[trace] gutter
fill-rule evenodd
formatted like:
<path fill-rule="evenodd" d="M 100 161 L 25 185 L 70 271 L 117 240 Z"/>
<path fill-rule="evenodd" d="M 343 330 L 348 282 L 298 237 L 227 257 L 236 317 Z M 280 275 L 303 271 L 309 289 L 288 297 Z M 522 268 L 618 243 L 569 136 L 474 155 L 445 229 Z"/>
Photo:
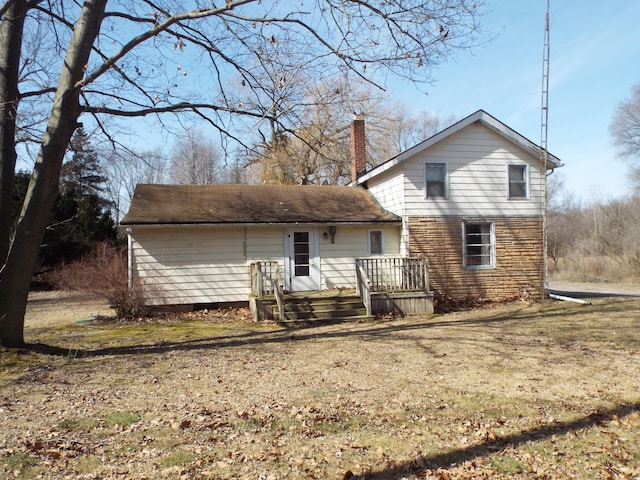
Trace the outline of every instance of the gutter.
<path fill-rule="evenodd" d="M 374 221 L 352 222 L 333 221 L 319 222 L 300 222 L 256 223 L 170 223 L 128 223 L 120 227 L 128 233 L 134 228 L 173 228 L 196 227 L 281 227 L 299 227 L 317 227 L 330 225 L 345 226 L 390 225 L 398 225 L 402 223 L 401 219 L 396 220 Z"/>

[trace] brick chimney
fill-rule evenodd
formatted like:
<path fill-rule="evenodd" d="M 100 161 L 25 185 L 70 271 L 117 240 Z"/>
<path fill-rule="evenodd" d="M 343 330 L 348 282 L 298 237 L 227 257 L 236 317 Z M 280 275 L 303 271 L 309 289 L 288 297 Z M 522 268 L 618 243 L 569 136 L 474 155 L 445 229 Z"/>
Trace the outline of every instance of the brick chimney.
<path fill-rule="evenodd" d="M 351 124 L 351 155 L 352 177 L 352 182 L 357 181 L 358 176 L 363 174 L 366 170 L 366 158 L 365 135 L 365 121 L 360 115 L 356 115 Z"/>

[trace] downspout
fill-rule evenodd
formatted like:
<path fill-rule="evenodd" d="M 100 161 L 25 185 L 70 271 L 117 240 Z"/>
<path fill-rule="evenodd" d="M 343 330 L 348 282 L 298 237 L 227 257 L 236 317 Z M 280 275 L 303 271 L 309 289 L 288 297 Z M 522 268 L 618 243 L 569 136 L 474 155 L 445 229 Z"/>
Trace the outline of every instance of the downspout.
<path fill-rule="evenodd" d="M 549 292 L 549 297 L 556 300 L 563 301 L 567 301 L 577 303 L 584 305 L 591 305 L 591 302 L 584 300 L 576 298 L 550 293 Z"/>

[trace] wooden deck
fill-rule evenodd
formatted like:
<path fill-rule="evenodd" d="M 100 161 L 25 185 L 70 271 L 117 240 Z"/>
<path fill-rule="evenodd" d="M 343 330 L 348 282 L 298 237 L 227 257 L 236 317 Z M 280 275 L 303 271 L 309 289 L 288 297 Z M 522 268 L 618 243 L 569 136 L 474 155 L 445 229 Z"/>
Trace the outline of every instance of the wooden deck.
<path fill-rule="evenodd" d="M 376 315 L 389 314 L 400 316 L 411 314 L 433 314 L 433 294 L 428 292 L 378 292 L 372 293 L 372 314 L 368 315 L 362 300 L 355 289 L 330 289 L 328 290 L 288 293 L 284 294 L 284 313 L 281 323 L 296 323 L 350 321 L 359 321 L 372 320 Z M 256 321 L 265 320 L 280 320 L 279 308 L 274 295 L 267 295 L 260 299 L 255 298 L 251 299 L 251 307 Z"/>
<path fill-rule="evenodd" d="M 298 321 L 339 320 L 343 321 L 369 319 L 378 314 L 390 314 L 402 316 L 409 314 L 433 314 L 433 295 L 429 290 L 428 263 L 424 258 L 393 257 L 355 259 L 356 288 L 345 288 L 298 292 L 293 293 L 284 291 L 284 284 L 278 263 L 274 261 L 260 262 L 251 265 L 251 289 L 250 306 L 255 320 L 273 319 L 282 322 Z"/>

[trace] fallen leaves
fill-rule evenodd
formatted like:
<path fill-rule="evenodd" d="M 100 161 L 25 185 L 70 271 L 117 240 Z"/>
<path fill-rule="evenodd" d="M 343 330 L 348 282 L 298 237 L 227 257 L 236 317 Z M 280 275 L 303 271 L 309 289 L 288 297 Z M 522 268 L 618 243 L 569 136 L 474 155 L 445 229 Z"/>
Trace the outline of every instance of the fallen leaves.
<path fill-rule="evenodd" d="M 463 479 L 537 478 L 635 479 L 640 473 L 640 414 L 634 392 L 638 392 L 638 355 L 623 355 L 605 343 L 584 345 L 574 335 L 570 344 L 554 341 L 547 326 L 539 326 L 540 319 L 495 320 L 488 310 L 429 319 L 407 319 L 384 322 L 316 327 L 292 332 L 273 325 L 256 325 L 242 310 L 194 312 L 116 328 L 121 335 L 138 330 L 162 347 L 156 350 L 112 350 L 95 357 L 63 358 L 42 355 L 1 382 L 0 476 L 24 478 L 183 478 L 208 479 L 247 478 L 266 480 L 317 478 Z M 532 315 L 521 305 L 499 307 L 499 316 Z M 57 341 L 64 343 L 67 333 L 80 343 L 78 328 L 55 333 Z M 104 323 L 82 330 L 87 335 L 117 327 Z M 560 313 L 552 321 L 562 322 Z"/>

